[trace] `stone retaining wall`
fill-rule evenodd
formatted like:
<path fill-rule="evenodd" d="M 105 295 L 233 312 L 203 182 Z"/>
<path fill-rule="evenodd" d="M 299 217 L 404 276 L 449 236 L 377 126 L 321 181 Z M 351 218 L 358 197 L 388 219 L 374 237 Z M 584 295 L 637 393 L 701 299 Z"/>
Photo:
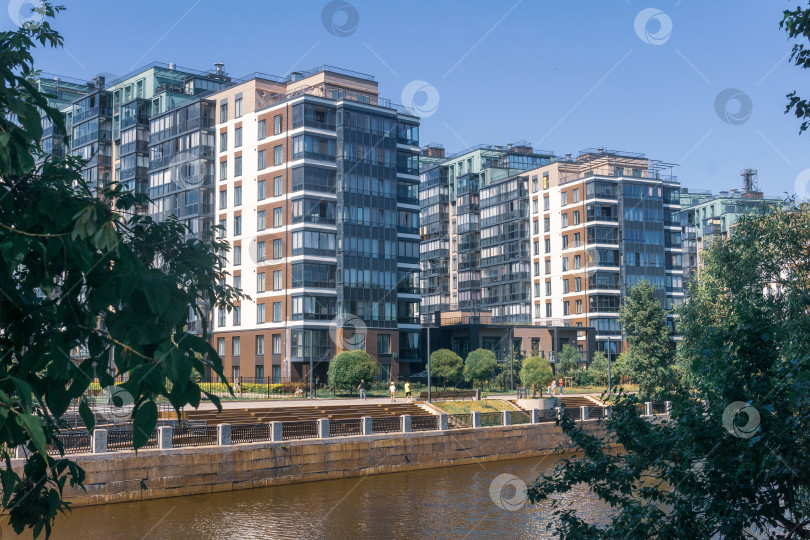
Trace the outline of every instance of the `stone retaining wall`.
<path fill-rule="evenodd" d="M 546 455 L 568 440 L 553 422 L 472 429 L 402 433 L 230 445 L 141 450 L 70 456 L 86 471 L 85 490 L 65 487 L 65 496 L 75 507 L 171 497 L 404 471 Z M 591 419 L 582 423 L 587 431 L 601 431 L 602 427 Z M 23 461 L 14 460 L 19 468 Z"/>

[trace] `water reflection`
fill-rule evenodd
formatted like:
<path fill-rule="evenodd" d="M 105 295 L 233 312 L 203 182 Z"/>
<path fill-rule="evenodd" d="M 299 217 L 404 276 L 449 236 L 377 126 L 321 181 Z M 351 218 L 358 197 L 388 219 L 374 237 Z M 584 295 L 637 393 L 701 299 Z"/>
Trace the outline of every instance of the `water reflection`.
<path fill-rule="evenodd" d="M 551 518 L 550 503 L 539 505 L 526 504 L 516 511 L 501 510 L 490 498 L 490 484 L 500 473 L 512 474 L 528 483 L 556 462 L 557 456 L 495 462 L 474 465 L 328 481 L 132 503 L 80 508 L 57 520 L 53 536 L 58 539 L 117 538 L 188 538 L 211 539 L 274 538 L 513 538 L 517 537 L 554 538 L 553 532 L 546 528 Z M 599 522 L 605 519 L 607 511 L 584 486 L 567 497 L 566 503 L 575 505 L 589 521 Z M 13 536 L 11 529 L 3 528 L 4 538 Z M 513 491 L 503 496 L 512 498 Z"/>

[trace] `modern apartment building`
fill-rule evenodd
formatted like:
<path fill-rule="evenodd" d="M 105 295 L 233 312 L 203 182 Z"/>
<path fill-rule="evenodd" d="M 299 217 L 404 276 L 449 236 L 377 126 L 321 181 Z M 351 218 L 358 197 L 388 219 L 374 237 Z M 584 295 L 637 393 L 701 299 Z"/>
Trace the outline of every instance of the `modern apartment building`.
<path fill-rule="evenodd" d="M 766 207 L 780 204 L 783 200 L 773 197 L 765 197 L 757 185 L 757 170 L 746 168 L 740 172 L 743 179 L 743 188 L 720 192 L 715 195 L 708 191 L 696 191 L 682 188 L 680 193 L 682 234 L 684 250 L 684 280 L 694 279 L 703 263 L 702 253 L 715 239 L 731 237 L 734 226 L 742 214 L 763 211 Z"/>
<path fill-rule="evenodd" d="M 501 201 L 511 197 L 505 206 L 516 205 L 521 190 L 515 183 L 487 190 L 487 186 L 524 171 L 549 164 L 554 158 L 552 152 L 536 152 L 528 143 L 517 143 L 504 146 L 480 145 L 442 159 L 443 149 L 431 146 L 423 149 L 422 153 L 433 165 L 422 168 L 419 188 L 421 247 L 421 317 L 423 322 L 433 324 L 438 313 L 454 310 L 473 313 L 493 309 L 493 322 L 528 322 L 531 318 L 527 312 L 522 320 L 520 310 L 511 308 L 509 299 L 520 265 L 515 266 L 516 275 L 505 278 L 496 275 L 496 267 L 501 262 L 493 252 L 498 248 L 486 250 L 482 238 L 482 228 L 494 236 L 487 238 L 487 248 L 493 248 L 500 230 L 521 228 L 519 212 L 509 215 L 519 219 L 514 223 L 500 222 L 506 216 L 497 216 Z M 483 268 L 482 255 L 485 251 L 487 268 Z M 486 201 L 486 217 L 481 216 Z M 486 298 L 482 286 L 487 283 Z M 528 213 L 521 219 L 528 220 Z"/>
<path fill-rule="evenodd" d="M 582 151 L 576 158 L 570 157 L 528 172 L 531 210 L 531 248 L 533 321 L 540 322 L 559 320 L 563 325 L 596 327 L 596 348 L 608 351 L 614 359 L 622 350 L 622 330 L 617 320 L 619 308 L 630 288 L 645 278 L 657 287 L 657 294 L 667 310 L 683 302 L 683 285 L 679 185 L 671 172 L 673 165 L 646 158 L 643 154 L 620 152 L 601 148 Z M 674 329 L 674 320 L 671 314 L 668 318 Z"/>
<path fill-rule="evenodd" d="M 227 266 L 235 285 L 251 297 L 231 312 L 217 311 L 214 323 L 214 339 L 229 376 L 281 379 L 318 376 L 324 381 L 329 359 L 344 349 L 363 348 L 379 362 L 381 380 L 408 374 L 410 363 L 420 362 L 419 292 L 418 287 L 418 138 L 419 120 L 412 112 L 379 97 L 377 83 L 371 76 L 330 67 L 323 67 L 281 79 L 258 74 L 210 97 L 216 107 L 216 217 L 232 247 Z"/>

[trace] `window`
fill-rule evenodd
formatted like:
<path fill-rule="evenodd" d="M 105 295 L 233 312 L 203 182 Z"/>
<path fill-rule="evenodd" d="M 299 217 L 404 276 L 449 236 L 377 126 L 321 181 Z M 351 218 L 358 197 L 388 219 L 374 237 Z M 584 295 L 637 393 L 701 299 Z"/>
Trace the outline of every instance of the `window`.
<path fill-rule="evenodd" d="M 539 241 L 535 240 L 533 243 L 533 254 L 535 255 L 539 255 Z"/>
<path fill-rule="evenodd" d="M 545 253 L 550 253 L 551 251 L 551 243 L 550 239 L 546 239 L 544 240 L 545 248 Z"/>
<path fill-rule="evenodd" d="M 242 202 L 242 190 L 241 186 L 236 186 L 234 189 L 234 206 L 241 206 Z"/>
<path fill-rule="evenodd" d="M 282 318 L 282 303 L 280 302 L 275 302 L 273 305 L 273 321 L 276 322 L 281 322 Z"/>
<path fill-rule="evenodd" d="M 274 165 L 279 165 L 283 163 L 283 147 L 284 146 L 281 145 L 274 147 Z"/>
<path fill-rule="evenodd" d="M 569 301 L 565 301 L 563 304 L 563 315 L 569 315 L 570 313 L 570 303 Z"/>
<path fill-rule="evenodd" d="M 266 211 L 262 210 L 257 213 L 257 231 L 261 231 L 265 230 L 266 226 L 265 221 L 266 223 Z"/>
<path fill-rule="evenodd" d="M 561 215 L 562 219 L 562 226 L 563 228 L 568 227 L 568 217 L 569 217 L 567 213 Z"/>
<path fill-rule="evenodd" d="M 277 270 L 273 272 L 273 290 L 278 291 L 282 290 L 283 286 L 282 272 L 281 270 Z"/>
<path fill-rule="evenodd" d="M 266 181 L 264 180 L 259 180 L 257 186 L 257 200 L 264 200 L 266 197 Z"/>
<path fill-rule="evenodd" d="M 234 236 L 238 236 L 242 234 L 242 221 L 241 216 L 235 216 L 233 221 L 234 227 Z"/>
<path fill-rule="evenodd" d="M 234 139 L 234 147 L 237 148 L 242 146 L 242 127 L 237 127 L 239 128 L 235 128 L 234 135 L 235 135 Z"/>
<path fill-rule="evenodd" d="M 562 271 L 568 271 L 569 269 L 569 258 L 567 257 L 563 257 L 562 260 Z"/>
<path fill-rule="evenodd" d="M 377 334 L 377 354 L 390 354 L 390 334 Z"/>
<path fill-rule="evenodd" d="M 273 223 L 274 227 L 281 227 L 283 224 L 283 209 L 280 207 L 274 209 L 273 219 Z"/>
<path fill-rule="evenodd" d="M 259 151 L 258 152 L 258 161 L 257 165 L 259 170 L 265 169 L 267 167 L 266 162 L 266 150 L 261 150 Z"/>
<path fill-rule="evenodd" d="M 273 354 L 281 354 L 281 335 L 279 334 L 273 334 L 272 337 L 272 350 Z"/>
<path fill-rule="evenodd" d="M 548 173 L 544 173 L 543 178 L 543 189 L 548 189 L 549 187 L 549 177 Z"/>
<path fill-rule="evenodd" d="M 260 303 L 256 305 L 257 309 L 257 324 L 260 324 L 265 323 L 265 305 L 264 303 Z"/>
<path fill-rule="evenodd" d="M 264 240 L 259 242 L 257 242 L 257 262 L 264 262 L 266 258 L 266 249 Z"/>
<path fill-rule="evenodd" d="M 551 296 L 551 282 L 549 281 L 545 283 L 546 296 Z"/>
<path fill-rule="evenodd" d="M 576 269 L 580 269 L 581 267 L 581 255 L 575 255 L 574 260 L 574 268 Z"/>
<path fill-rule="evenodd" d="M 550 205 L 549 196 L 547 195 L 543 197 L 544 205 L 544 210 L 547 211 L 550 209 Z"/>
<path fill-rule="evenodd" d="M 282 244 L 282 240 L 280 239 L 275 239 L 273 242 L 273 258 L 276 259 L 281 259 L 283 256 Z"/>
<path fill-rule="evenodd" d="M 569 293 L 570 291 L 569 279 L 564 279 L 563 282 L 563 293 Z"/>
<path fill-rule="evenodd" d="M 227 208 L 227 189 L 226 189 L 219 191 L 219 209 L 223 209 Z"/>
<path fill-rule="evenodd" d="M 233 325 L 236 326 L 240 326 L 241 324 L 241 306 L 235 306 L 233 309 Z"/>
<path fill-rule="evenodd" d="M 537 192 L 538 188 L 538 180 L 537 176 L 533 176 L 531 177 L 532 189 L 532 193 L 533 193 Z"/>
<path fill-rule="evenodd" d="M 575 277 L 575 292 L 580 292 L 582 289 L 581 285 L 582 283 L 582 279 L 581 277 L 577 277 L 576 279 Z"/>
<path fill-rule="evenodd" d="M 561 206 L 566 206 L 568 203 L 568 193 L 566 192 L 562 192 L 561 195 Z"/>
<path fill-rule="evenodd" d="M 277 197 L 283 194 L 283 180 L 282 176 L 278 176 L 274 178 L 274 197 Z"/>
<path fill-rule="evenodd" d="M 575 313 L 577 314 L 581 314 L 582 312 L 582 300 L 576 300 L 575 303 Z"/>
<path fill-rule="evenodd" d="M 275 116 L 274 117 L 274 135 L 279 135 L 282 131 L 282 117 L 281 115 L 277 115 Z"/>
<path fill-rule="evenodd" d="M 221 307 L 218 311 L 218 327 L 224 327 L 226 323 L 226 310 L 222 308 Z"/>
<path fill-rule="evenodd" d="M 538 199 L 533 199 L 532 202 L 532 213 L 538 213 L 539 211 L 539 203 Z"/>
<path fill-rule="evenodd" d="M 224 103 L 220 105 L 220 122 L 227 122 L 228 118 L 228 107 L 227 103 Z"/>
<path fill-rule="evenodd" d="M 220 162 L 220 180 L 223 180 L 227 179 L 227 160 Z"/>
<path fill-rule="evenodd" d="M 563 250 L 568 249 L 569 242 L 568 239 L 569 238 L 568 235 L 563 235 L 562 238 L 562 248 Z"/>
<path fill-rule="evenodd" d="M 225 338 L 217 338 L 217 354 L 221 357 L 225 355 Z"/>
<path fill-rule="evenodd" d="M 545 263 L 545 274 L 547 275 L 551 273 L 551 262 L 550 260 L 546 260 Z"/>
<path fill-rule="evenodd" d="M 259 272 L 261 273 L 257 273 L 257 293 L 261 293 L 265 292 L 265 273 L 263 272 Z"/>
<path fill-rule="evenodd" d="M 573 203 L 578 203 L 580 200 L 580 192 L 579 188 L 575 188 L 572 193 L 573 199 Z"/>
<path fill-rule="evenodd" d="M 235 105 L 235 118 L 240 118 L 242 115 L 242 98 L 240 97 L 241 98 L 236 98 L 234 103 Z"/>
<path fill-rule="evenodd" d="M 581 211 L 577 210 L 573 212 L 573 221 L 574 225 L 576 225 L 580 224 L 580 212 Z"/>
<path fill-rule="evenodd" d="M 238 366 L 232 366 L 232 381 L 237 381 L 240 377 L 240 367 Z"/>
<path fill-rule="evenodd" d="M 241 275 L 237 275 L 233 277 L 233 287 L 238 290 L 241 290 Z"/>
<path fill-rule="evenodd" d="M 227 132 L 224 132 L 220 133 L 220 151 L 222 152 L 227 150 Z"/>
<path fill-rule="evenodd" d="M 538 220 L 534 220 L 533 223 L 533 232 L 534 234 L 538 234 L 539 232 L 539 222 Z"/>
<path fill-rule="evenodd" d="M 218 224 L 221 229 L 221 236 L 219 237 L 223 237 L 227 235 L 227 221 L 224 219 L 220 219 Z"/>
<path fill-rule="evenodd" d="M 232 338 L 232 355 L 235 356 L 240 356 L 241 343 L 240 342 L 240 337 L 236 336 Z"/>
<path fill-rule="evenodd" d="M 544 220 L 544 232 L 549 232 L 550 230 L 550 217 L 545 217 Z"/>
<path fill-rule="evenodd" d="M 574 247 L 580 247 L 581 245 L 581 233 L 574 233 Z"/>
<path fill-rule="evenodd" d="M 257 136 L 259 140 L 266 138 L 266 120 L 260 120 L 258 123 L 258 131 Z"/>
<path fill-rule="evenodd" d="M 539 262 L 535 262 L 534 265 L 534 274 L 535 276 L 539 276 L 540 274 L 540 266 Z"/>
<path fill-rule="evenodd" d="M 234 246 L 233 256 L 234 260 L 234 265 L 236 266 L 241 265 L 241 246 Z"/>
<path fill-rule="evenodd" d="M 547 303 L 546 306 L 546 317 L 550 318 L 551 316 L 552 318 L 552 307 L 551 303 Z M 544 178 L 544 182 L 546 180 L 545 176 Z"/>
<path fill-rule="evenodd" d="M 265 377 L 264 374 L 264 366 L 262 365 L 256 365 L 255 368 L 255 378 L 258 379 L 262 379 Z M 264 336 L 258 336 L 257 335 L 257 339 L 260 337 L 264 338 L 262 337 Z"/>

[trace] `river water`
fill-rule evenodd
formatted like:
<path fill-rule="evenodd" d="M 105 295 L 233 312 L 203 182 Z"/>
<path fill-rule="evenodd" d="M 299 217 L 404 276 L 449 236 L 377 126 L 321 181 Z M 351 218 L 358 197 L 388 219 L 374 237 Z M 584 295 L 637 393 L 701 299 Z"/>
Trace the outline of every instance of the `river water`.
<path fill-rule="evenodd" d="M 546 528 L 552 518 L 551 503 L 532 505 L 515 495 L 515 482 L 509 474 L 529 484 L 541 473 L 552 469 L 560 455 L 336 480 L 137 502 L 78 508 L 56 520 L 53 538 L 69 540 L 149 538 L 186 539 L 311 538 L 555 538 L 553 531 Z M 574 505 L 589 522 L 605 522 L 609 513 L 584 486 L 566 497 L 563 503 Z M 7 539 L 15 535 L 4 526 L 2 538 Z M 489 491 L 495 482 L 494 499 Z"/>

